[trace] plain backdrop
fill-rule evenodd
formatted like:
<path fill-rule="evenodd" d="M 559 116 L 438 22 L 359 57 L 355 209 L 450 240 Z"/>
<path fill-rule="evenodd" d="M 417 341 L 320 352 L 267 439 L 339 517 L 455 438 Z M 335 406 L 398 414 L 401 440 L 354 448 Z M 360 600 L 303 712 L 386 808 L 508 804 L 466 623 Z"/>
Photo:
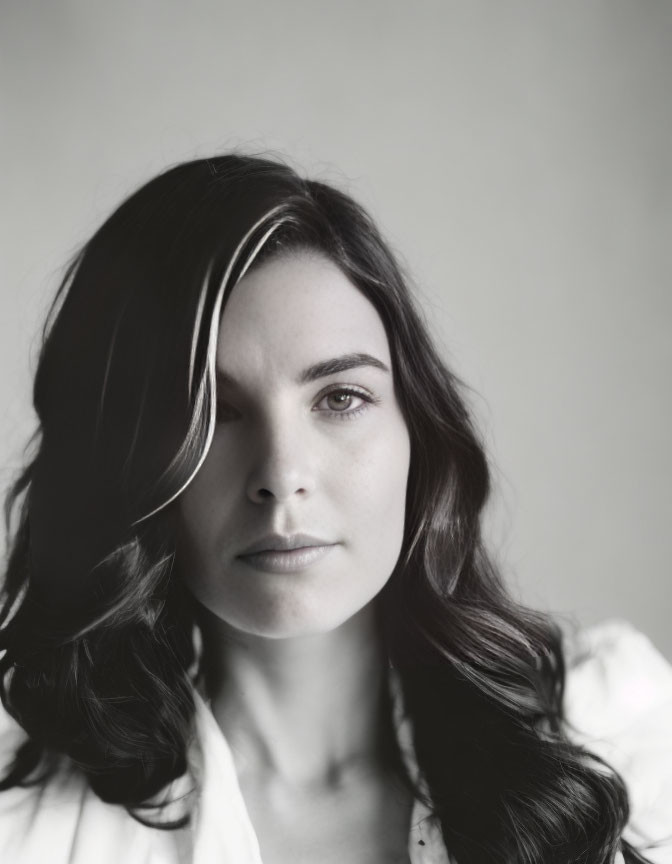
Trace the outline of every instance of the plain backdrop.
<path fill-rule="evenodd" d="M 371 210 L 413 277 L 418 297 L 445 356 L 466 383 L 494 465 L 494 490 L 487 525 L 493 548 L 517 597 L 583 625 L 615 616 L 632 620 L 672 659 L 671 580 L 672 304 L 672 3 L 647 0 L 504 2 L 500 0 L 355 0 L 258 2 L 147 0 L 4 0 L 0 4 L 1 154 L 2 158 L 0 334 L 1 372 L 0 480 L 5 487 L 21 463 L 23 447 L 34 427 L 30 390 L 43 317 L 65 262 L 124 196 L 154 173 L 181 160 L 234 147 L 283 155 L 301 170 L 345 188 Z"/>

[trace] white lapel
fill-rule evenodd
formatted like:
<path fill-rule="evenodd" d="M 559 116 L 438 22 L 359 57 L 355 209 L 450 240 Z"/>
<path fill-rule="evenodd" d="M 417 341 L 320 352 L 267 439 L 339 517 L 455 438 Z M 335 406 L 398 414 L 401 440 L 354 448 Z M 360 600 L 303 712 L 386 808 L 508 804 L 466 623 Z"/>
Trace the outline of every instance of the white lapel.
<path fill-rule="evenodd" d="M 233 757 L 228 744 L 210 709 L 196 691 L 196 739 L 191 756 L 198 779 L 200 794 L 192 831 L 193 841 L 193 864 L 262 864 L 258 841 L 247 810 L 238 781 Z M 427 807 L 416 799 L 412 814 L 408 848 L 411 864 L 449 864 L 439 828 Z M 401 752 L 409 774 L 426 791 L 426 786 L 418 776 L 419 772 L 413 749 L 410 718 L 405 716 L 400 684 L 396 672 L 390 667 L 389 684 L 393 707 L 393 717 Z"/>

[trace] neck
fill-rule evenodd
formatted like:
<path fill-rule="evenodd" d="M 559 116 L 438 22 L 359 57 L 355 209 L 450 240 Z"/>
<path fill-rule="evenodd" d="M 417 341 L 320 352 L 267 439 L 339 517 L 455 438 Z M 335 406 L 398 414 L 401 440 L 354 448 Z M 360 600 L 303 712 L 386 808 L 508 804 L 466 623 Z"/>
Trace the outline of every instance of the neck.
<path fill-rule="evenodd" d="M 206 696 L 210 697 L 213 713 L 230 746 L 242 781 L 247 777 L 272 779 L 294 788 L 341 785 L 346 776 L 364 775 L 382 768 L 380 728 L 384 710 L 383 687 L 387 687 L 387 662 L 376 625 L 373 603 L 330 632 L 315 635 L 276 639 L 251 635 L 235 629 L 206 612 L 202 620 Z"/>

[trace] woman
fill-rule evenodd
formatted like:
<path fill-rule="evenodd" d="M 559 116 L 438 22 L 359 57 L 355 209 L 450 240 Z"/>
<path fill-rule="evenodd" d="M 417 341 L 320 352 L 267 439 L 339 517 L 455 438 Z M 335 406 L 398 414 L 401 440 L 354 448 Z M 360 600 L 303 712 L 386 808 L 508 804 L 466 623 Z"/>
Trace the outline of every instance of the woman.
<path fill-rule="evenodd" d="M 8 561 L 0 643 L 3 705 L 17 723 L 5 732 L 5 753 L 13 756 L 0 793 L 0 846 L 13 861 L 376 862 L 568 862 L 645 861 L 623 834 L 629 815 L 627 789 L 618 774 L 584 748 L 566 719 L 565 662 L 558 628 L 510 600 L 482 545 L 479 518 L 488 493 L 488 466 L 457 385 L 432 345 L 392 254 L 365 212 L 346 195 L 267 159 L 227 155 L 180 165 L 154 179 L 121 205 L 71 264 L 47 322 L 33 394 L 40 425 L 34 456 L 8 496 L 7 513 L 19 510 Z M 645 663 L 659 659 L 644 646 Z"/>

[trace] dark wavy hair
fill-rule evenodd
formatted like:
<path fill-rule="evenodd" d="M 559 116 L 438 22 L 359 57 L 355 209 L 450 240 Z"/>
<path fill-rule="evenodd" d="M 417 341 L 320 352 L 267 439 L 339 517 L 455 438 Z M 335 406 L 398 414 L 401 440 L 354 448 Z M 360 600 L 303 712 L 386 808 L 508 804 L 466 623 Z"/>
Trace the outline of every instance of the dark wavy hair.
<path fill-rule="evenodd" d="M 176 500 L 198 470 L 209 448 L 215 420 L 215 350 L 219 318 L 231 288 L 251 265 L 287 251 L 307 249 L 326 255 L 376 307 L 389 338 L 396 391 L 412 440 L 405 531 L 399 562 L 376 602 L 389 661 L 398 672 L 425 788 L 417 787 L 398 762 L 401 779 L 434 810 L 448 851 L 461 864 L 609 862 L 620 848 L 628 863 L 645 860 L 621 836 L 629 814 L 624 782 L 600 760 L 569 740 L 563 718 L 564 663 L 560 631 L 549 619 L 512 601 L 483 546 L 480 522 L 490 485 L 486 459 L 458 383 L 437 353 L 396 259 L 366 212 L 347 195 L 321 182 L 306 180 L 280 161 L 236 154 L 178 164 L 130 195 L 71 262 L 47 318 L 34 385 L 34 403 L 39 421 L 31 458 L 7 495 L 5 510 L 9 542 L 0 625 L 0 692 L 4 706 L 28 734 L 0 788 L 45 781 L 64 761 L 80 770 L 101 800 L 120 804 L 145 824 L 174 828 L 185 820 L 161 821 L 158 797 L 170 782 L 189 773 L 188 750 L 194 720 L 195 609 L 176 568 Z"/>

